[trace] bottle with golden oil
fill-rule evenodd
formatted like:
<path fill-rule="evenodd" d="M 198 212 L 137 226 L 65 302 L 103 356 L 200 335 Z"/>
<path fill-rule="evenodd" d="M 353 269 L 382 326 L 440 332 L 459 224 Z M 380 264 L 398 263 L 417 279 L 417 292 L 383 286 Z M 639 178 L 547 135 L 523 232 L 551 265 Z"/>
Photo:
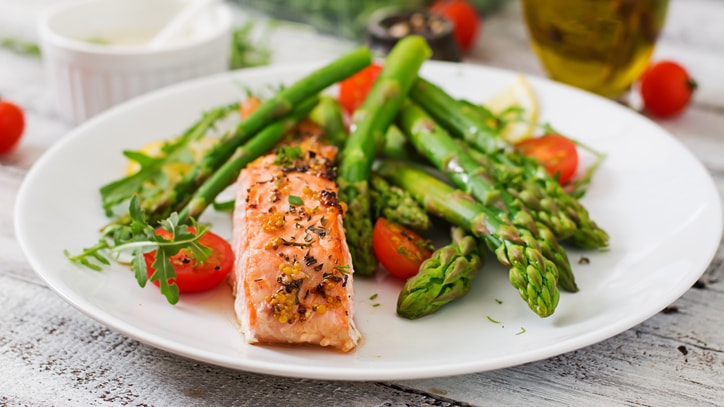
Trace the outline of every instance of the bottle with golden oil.
<path fill-rule="evenodd" d="M 565 83 L 611 98 L 622 96 L 639 77 L 648 66 L 658 36 L 664 24 L 668 7 L 668 0 L 522 0 L 523 12 L 528 29 L 532 48 L 539 58 L 544 68 L 552 79 Z"/>

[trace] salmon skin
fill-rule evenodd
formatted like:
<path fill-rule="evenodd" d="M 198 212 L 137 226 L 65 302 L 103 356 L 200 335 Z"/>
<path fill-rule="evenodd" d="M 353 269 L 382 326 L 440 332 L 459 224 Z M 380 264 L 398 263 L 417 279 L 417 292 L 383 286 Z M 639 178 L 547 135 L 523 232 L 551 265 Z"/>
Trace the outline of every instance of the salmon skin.
<path fill-rule="evenodd" d="M 241 171 L 237 183 L 236 201 L 233 216 L 233 245 L 235 252 L 235 267 L 232 279 L 235 298 L 234 308 L 243 334 L 249 344 L 311 344 L 334 348 L 346 352 L 355 348 L 361 337 L 354 320 L 353 266 L 342 223 L 342 207 L 337 198 L 334 165 L 337 149 L 311 139 L 259 158 Z"/>

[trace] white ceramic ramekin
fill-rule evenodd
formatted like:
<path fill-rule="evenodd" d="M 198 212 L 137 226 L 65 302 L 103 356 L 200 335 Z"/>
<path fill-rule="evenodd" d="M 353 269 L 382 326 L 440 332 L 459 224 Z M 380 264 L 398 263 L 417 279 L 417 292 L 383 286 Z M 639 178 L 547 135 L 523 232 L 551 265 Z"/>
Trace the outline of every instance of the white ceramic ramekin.
<path fill-rule="evenodd" d="M 228 70 L 232 20 L 231 12 L 222 2 L 218 2 L 195 19 L 171 42 L 159 49 L 151 49 L 144 44 L 181 10 L 187 3 L 182 0 L 84 0 L 65 4 L 47 11 L 39 20 L 39 34 L 44 66 L 51 91 L 57 103 L 58 114 L 72 122 L 79 123 L 116 104 L 151 90 L 185 80 Z"/>

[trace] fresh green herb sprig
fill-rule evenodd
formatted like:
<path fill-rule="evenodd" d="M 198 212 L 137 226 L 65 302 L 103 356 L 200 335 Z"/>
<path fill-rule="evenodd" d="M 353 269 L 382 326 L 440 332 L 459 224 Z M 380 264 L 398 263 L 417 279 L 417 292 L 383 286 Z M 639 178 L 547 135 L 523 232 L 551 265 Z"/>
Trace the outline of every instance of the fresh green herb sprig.
<path fill-rule="evenodd" d="M 158 195 L 159 189 L 165 190 L 169 187 L 163 171 L 164 166 L 170 163 L 182 161 L 184 156 L 191 154 L 189 146 L 192 142 L 202 138 L 222 119 L 226 117 L 232 112 L 238 111 L 238 103 L 232 103 L 227 105 L 214 108 L 204 113 L 201 118 L 190 127 L 180 136 L 166 142 L 162 148 L 164 154 L 159 157 L 152 157 L 137 151 L 123 151 L 126 157 L 139 163 L 141 168 L 138 172 L 121 178 L 103 185 L 100 189 L 103 207 L 107 215 L 112 215 L 112 211 L 115 206 L 138 194 L 144 197 L 152 197 Z"/>
<path fill-rule="evenodd" d="M 130 252 L 132 269 L 139 285 L 144 288 L 149 280 L 159 282 L 160 290 L 170 304 L 177 304 L 179 297 L 179 288 L 173 281 L 177 275 L 170 259 L 182 250 L 187 250 L 189 256 L 195 259 L 197 264 L 206 260 L 211 253 L 210 249 L 200 244 L 200 239 L 206 232 L 206 228 L 191 219 L 190 225 L 180 223 L 178 214 L 174 212 L 170 217 L 159 222 L 159 227 L 169 232 L 170 237 L 166 238 L 156 233 L 157 228 L 147 223 L 145 214 L 141 207 L 139 198 L 135 195 L 131 200 L 129 208 L 130 225 L 113 225 L 106 230 L 97 244 L 83 250 L 79 255 L 71 255 L 66 249 L 65 254 L 73 262 L 97 271 L 112 263 L 109 258 L 118 259 L 122 253 Z M 144 254 L 156 250 L 156 255 L 152 266 L 155 271 L 149 278 Z"/>

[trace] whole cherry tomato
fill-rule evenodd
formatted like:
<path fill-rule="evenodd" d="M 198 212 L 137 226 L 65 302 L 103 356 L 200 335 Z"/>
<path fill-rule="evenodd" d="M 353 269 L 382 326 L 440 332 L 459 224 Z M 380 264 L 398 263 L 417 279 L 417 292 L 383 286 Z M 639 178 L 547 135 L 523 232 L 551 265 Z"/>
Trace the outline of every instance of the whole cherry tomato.
<path fill-rule="evenodd" d="M 673 61 L 661 61 L 651 65 L 644 73 L 640 79 L 639 88 L 645 111 L 659 117 L 673 117 L 683 112 L 690 102 L 691 97 L 697 86 L 695 82 L 684 67 Z"/>
<path fill-rule="evenodd" d="M 463 0 L 436 0 L 430 7 L 431 12 L 442 15 L 452 22 L 454 29 L 454 37 L 460 48 L 464 52 L 470 51 L 474 44 L 481 26 L 481 20 L 476 8 L 467 1 Z"/>
<path fill-rule="evenodd" d="M 21 108 L 11 102 L 0 99 L 0 154 L 8 153 L 14 149 L 20 140 L 24 130 L 25 124 L 24 114 Z"/>
<path fill-rule="evenodd" d="M 579 160 L 576 145 L 572 140 L 558 134 L 553 133 L 549 133 L 540 137 L 536 137 L 525 140 L 515 145 L 524 155 L 537 159 L 544 166 L 548 173 L 557 178 L 562 186 L 571 180 L 577 169 Z"/>

